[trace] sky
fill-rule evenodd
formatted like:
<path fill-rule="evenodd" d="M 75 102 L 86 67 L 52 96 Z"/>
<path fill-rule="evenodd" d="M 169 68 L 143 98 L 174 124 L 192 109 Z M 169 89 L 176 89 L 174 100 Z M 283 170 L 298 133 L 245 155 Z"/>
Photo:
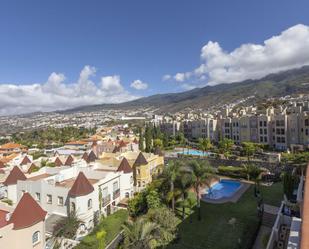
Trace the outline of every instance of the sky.
<path fill-rule="evenodd" d="M 244 0 L 218 0 L 214 1 L 204 0 L 155 0 L 106 1 L 56 0 L 50 1 L 30 0 L 24 1 L 2 0 L 0 7 L 0 115 L 6 115 L 42 111 L 50 111 L 70 108 L 85 105 L 122 102 L 159 93 L 178 92 L 204 86 L 260 78 L 268 74 L 309 64 L 309 1 L 271 0 L 248 1 Z"/>

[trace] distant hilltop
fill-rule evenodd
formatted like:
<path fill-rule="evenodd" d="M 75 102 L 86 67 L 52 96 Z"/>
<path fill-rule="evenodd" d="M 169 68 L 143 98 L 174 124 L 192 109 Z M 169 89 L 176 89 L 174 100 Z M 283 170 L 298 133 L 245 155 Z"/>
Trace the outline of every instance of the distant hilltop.
<path fill-rule="evenodd" d="M 305 67 L 285 71 L 274 74 L 271 74 L 257 80 L 247 80 L 240 82 L 225 84 L 221 84 L 214 86 L 207 86 L 202 88 L 198 88 L 188 91 L 177 93 L 158 94 L 128 102 L 117 104 L 106 104 L 80 107 L 64 111 L 64 113 L 85 112 L 97 111 L 104 109 L 131 109 L 143 107 L 147 108 L 151 107 L 156 109 L 160 112 L 169 112 L 171 113 L 183 110 L 187 108 L 193 109 L 198 108 L 206 109 L 219 107 L 231 103 L 242 101 L 249 101 L 253 104 L 273 97 L 277 98 L 289 95 L 302 94 L 309 94 L 309 66 L 303 66 Z"/>

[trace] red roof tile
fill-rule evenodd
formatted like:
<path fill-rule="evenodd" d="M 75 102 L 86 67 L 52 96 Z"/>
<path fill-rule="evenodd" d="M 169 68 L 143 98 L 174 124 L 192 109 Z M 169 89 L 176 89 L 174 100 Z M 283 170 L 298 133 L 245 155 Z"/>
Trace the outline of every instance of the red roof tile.
<path fill-rule="evenodd" d="M 87 160 L 89 161 L 87 162 L 94 162 L 97 158 L 97 157 L 94 152 L 95 151 L 91 151 L 88 156 Z"/>
<path fill-rule="evenodd" d="M 118 171 L 123 171 L 125 174 L 128 173 L 134 172 L 133 171 L 126 158 L 124 157 L 121 162 L 117 170 Z"/>
<path fill-rule="evenodd" d="M 142 152 L 140 152 L 134 164 L 134 166 L 138 166 L 143 165 L 149 164 L 148 163 L 145 157 Z"/>
<path fill-rule="evenodd" d="M 28 156 L 25 156 L 20 164 L 21 165 L 25 165 L 32 162 L 30 160 L 28 157 Z"/>
<path fill-rule="evenodd" d="M 0 168 L 4 168 L 5 166 L 5 165 L 1 160 L 0 162 Z"/>
<path fill-rule="evenodd" d="M 4 210 L 0 210 L 0 228 L 1 228 L 7 225 L 8 223 L 7 218 L 7 214 L 9 214 L 9 212 Z"/>
<path fill-rule="evenodd" d="M 30 167 L 29 167 L 27 172 L 28 174 L 32 173 L 33 170 L 38 169 L 38 168 L 33 162 Z"/>
<path fill-rule="evenodd" d="M 86 177 L 83 172 L 79 172 L 79 174 L 76 179 L 74 183 L 69 192 L 69 195 L 75 197 L 87 195 L 94 191 L 94 188 Z"/>
<path fill-rule="evenodd" d="M 71 166 L 74 161 L 74 157 L 73 159 L 72 155 L 69 155 L 66 160 L 65 163 L 65 165 L 70 166 Z"/>
<path fill-rule="evenodd" d="M 63 164 L 61 160 L 60 161 L 59 157 L 57 157 L 54 162 L 56 167 L 64 166 L 63 165 Z"/>
<path fill-rule="evenodd" d="M 20 167 L 15 166 L 11 171 L 7 178 L 6 179 L 3 183 L 4 185 L 9 186 L 7 185 L 12 185 L 16 184 L 18 180 L 25 180 L 27 179 L 23 172 L 18 168 Z"/>
<path fill-rule="evenodd" d="M 13 229 L 20 229 L 32 226 L 38 223 L 39 222 L 44 221 L 46 216 L 47 212 L 43 210 L 37 202 L 33 199 L 29 193 L 24 193 L 22 197 L 11 216 L 9 223 L 13 223 L 14 225 Z"/>

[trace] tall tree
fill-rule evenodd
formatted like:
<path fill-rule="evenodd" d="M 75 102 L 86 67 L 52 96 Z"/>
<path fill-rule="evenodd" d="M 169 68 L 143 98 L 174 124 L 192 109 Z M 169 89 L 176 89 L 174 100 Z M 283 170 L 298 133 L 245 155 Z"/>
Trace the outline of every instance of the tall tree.
<path fill-rule="evenodd" d="M 212 144 L 210 139 L 208 138 L 200 138 L 198 142 L 199 142 L 199 150 L 200 148 L 203 152 L 204 155 L 205 151 L 207 151 L 211 149 L 212 148 Z"/>
<path fill-rule="evenodd" d="M 142 128 L 139 128 L 139 149 L 140 151 L 144 151 L 144 138 Z"/>
<path fill-rule="evenodd" d="M 255 144 L 251 142 L 243 142 L 242 145 L 244 154 L 247 156 L 248 163 L 250 160 L 251 156 L 253 156 L 257 149 L 256 144 Z"/>
<path fill-rule="evenodd" d="M 145 151 L 147 152 L 151 152 L 152 146 L 152 129 L 150 125 L 147 125 L 145 131 Z"/>
<path fill-rule="evenodd" d="M 169 197 L 170 195 L 171 202 L 171 206 L 173 211 L 175 211 L 175 182 L 179 173 L 179 169 L 181 168 L 182 164 L 178 161 L 170 161 L 167 167 L 165 167 L 163 174 L 170 186 L 170 190 L 168 194 Z"/>
<path fill-rule="evenodd" d="M 205 161 L 194 161 L 196 160 L 189 162 L 189 166 L 191 170 L 192 174 L 192 181 L 196 195 L 198 212 L 198 220 L 201 220 L 201 213 L 200 198 L 201 200 L 200 188 L 204 185 L 210 185 L 210 181 L 214 173 L 214 171 L 210 166 L 205 163 Z"/>
<path fill-rule="evenodd" d="M 187 170 L 189 169 L 182 168 L 181 173 L 179 176 L 178 181 L 179 189 L 181 193 L 181 202 L 180 202 L 182 209 L 182 217 L 183 221 L 185 219 L 185 215 L 186 199 L 188 195 L 188 191 L 192 186 L 192 174 Z"/>

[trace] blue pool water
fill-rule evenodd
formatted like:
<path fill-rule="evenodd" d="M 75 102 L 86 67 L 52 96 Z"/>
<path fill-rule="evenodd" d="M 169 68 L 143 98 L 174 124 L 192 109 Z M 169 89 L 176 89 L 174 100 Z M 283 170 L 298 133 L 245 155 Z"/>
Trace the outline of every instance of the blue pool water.
<path fill-rule="evenodd" d="M 203 195 L 203 198 L 216 200 L 221 198 L 233 196 L 236 191 L 241 187 L 241 183 L 237 181 L 225 180 L 221 180 L 221 181 L 211 186 L 212 187 L 208 190 L 207 190 L 205 195 Z"/>
<path fill-rule="evenodd" d="M 184 151 L 181 151 L 177 153 L 180 154 L 189 155 L 198 156 L 207 156 L 209 155 L 208 152 L 204 152 L 199 150 L 191 149 L 184 149 Z"/>

